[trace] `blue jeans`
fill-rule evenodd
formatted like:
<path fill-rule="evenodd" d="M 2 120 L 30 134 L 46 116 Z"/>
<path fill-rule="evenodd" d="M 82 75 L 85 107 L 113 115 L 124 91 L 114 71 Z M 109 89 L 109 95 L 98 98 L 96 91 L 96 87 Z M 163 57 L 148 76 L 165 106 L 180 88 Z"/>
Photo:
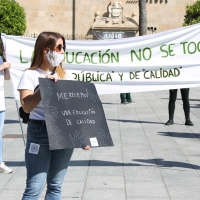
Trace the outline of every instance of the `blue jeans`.
<path fill-rule="evenodd" d="M 63 180 L 66 173 L 67 168 L 73 152 L 73 149 L 49 150 L 49 144 L 47 132 L 45 125 L 33 124 L 29 123 L 27 130 L 27 141 L 25 153 L 25 157 L 27 172 L 26 188 L 22 198 L 22 200 L 37 200 L 46 181 L 47 183 L 47 189 L 46 193 L 45 200 L 60 200 L 61 196 L 61 189 Z M 30 146 L 33 147 L 33 144 L 36 144 L 36 151 L 34 148 L 30 148 Z"/>
<path fill-rule="evenodd" d="M 2 154 L 3 148 L 2 137 L 2 133 L 5 117 L 5 111 L 0 111 L 0 163 L 3 162 L 3 152 Z"/>

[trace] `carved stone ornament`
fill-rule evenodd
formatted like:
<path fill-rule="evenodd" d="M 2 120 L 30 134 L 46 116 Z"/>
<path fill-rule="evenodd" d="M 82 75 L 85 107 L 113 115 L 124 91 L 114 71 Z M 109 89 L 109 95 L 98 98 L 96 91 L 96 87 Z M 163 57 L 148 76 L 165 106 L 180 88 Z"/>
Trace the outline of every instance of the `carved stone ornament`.
<path fill-rule="evenodd" d="M 108 10 L 108 17 L 107 17 L 100 16 L 100 12 L 96 10 L 94 22 L 92 28 L 92 30 L 131 30 L 138 31 L 138 23 L 132 18 L 136 15 L 135 14 L 130 17 L 125 17 L 124 14 L 124 9 L 121 1 L 111 1 L 107 8 Z M 105 16 L 105 14 L 103 15 Z"/>
<path fill-rule="evenodd" d="M 123 18 L 123 9 L 121 1 L 119 2 L 114 2 L 110 4 L 108 8 L 109 14 L 109 18 Z"/>

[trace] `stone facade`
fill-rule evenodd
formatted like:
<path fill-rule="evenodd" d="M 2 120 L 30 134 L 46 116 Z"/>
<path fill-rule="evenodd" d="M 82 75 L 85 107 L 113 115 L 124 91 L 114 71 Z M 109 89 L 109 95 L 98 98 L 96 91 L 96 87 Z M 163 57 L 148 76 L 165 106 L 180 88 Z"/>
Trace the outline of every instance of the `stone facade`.
<path fill-rule="evenodd" d="M 25 9 L 27 22 L 27 27 L 26 34 L 39 33 L 43 31 L 56 31 L 61 33 L 65 35 L 71 35 L 75 29 L 75 35 L 91 35 L 91 28 L 94 22 L 95 16 L 97 12 L 101 17 L 103 16 L 108 17 L 110 0 L 53 0 L 17 0 L 18 3 Z M 148 27 L 152 27 L 154 29 L 148 31 L 148 34 L 153 33 L 156 28 L 156 32 L 160 32 L 181 27 L 183 23 L 183 17 L 184 19 L 186 5 L 196 2 L 196 0 L 147 0 L 147 11 Z M 121 0 L 123 7 L 123 15 L 126 17 L 134 17 L 134 19 L 138 24 L 139 13 L 138 4 L 137 0 L 128 1 L 130 0 Z M 73 2 L 75 2 L 75 12 L 73 12 Z M 75 16 L 75 23 L 73 23 L 73 16 Z"/>

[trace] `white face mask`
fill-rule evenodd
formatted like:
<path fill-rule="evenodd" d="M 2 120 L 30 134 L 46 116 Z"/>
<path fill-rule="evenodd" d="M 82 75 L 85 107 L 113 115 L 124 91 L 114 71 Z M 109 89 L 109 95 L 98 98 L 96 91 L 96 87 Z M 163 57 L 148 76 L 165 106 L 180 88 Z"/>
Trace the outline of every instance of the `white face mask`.
<path fill-rule="evenodd" d="M 46 55 L 46 57 L 49 62 L 53 67 L 57 67 L 64 59 L 64 54 L 62 54 L 58 52 L 53 51 L 49 51 Z"/>

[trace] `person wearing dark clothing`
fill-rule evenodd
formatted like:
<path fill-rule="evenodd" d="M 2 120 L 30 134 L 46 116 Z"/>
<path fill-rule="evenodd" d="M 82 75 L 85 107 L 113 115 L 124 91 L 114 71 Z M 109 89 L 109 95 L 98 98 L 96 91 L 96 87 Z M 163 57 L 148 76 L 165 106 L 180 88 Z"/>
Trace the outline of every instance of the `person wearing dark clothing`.
<path fill-rule="evenodd" d="M 131 97 L 130 93 L 122 93 L 120 94 L 121 104 L 125 104 L 134 103 L 131 98 Z"/>
<path fill-rule="evenodd" d="M 180 88 L 183 104 L 183 108 L 185 116 L 185 125 L 191 126 L 195 125 L 191 122 L 190 117 L 190 112 L 189 95 L 189 88 L 182 88 L 181 90 Z M 174 123 L 174 117 L 175 103 L 177 96 L 177 89 L 173 89 L 169 90 L 169 101 L 168 108 L 169 116 L 169 120 L 164 124 L 167 125 L 173 125 Z"/>

